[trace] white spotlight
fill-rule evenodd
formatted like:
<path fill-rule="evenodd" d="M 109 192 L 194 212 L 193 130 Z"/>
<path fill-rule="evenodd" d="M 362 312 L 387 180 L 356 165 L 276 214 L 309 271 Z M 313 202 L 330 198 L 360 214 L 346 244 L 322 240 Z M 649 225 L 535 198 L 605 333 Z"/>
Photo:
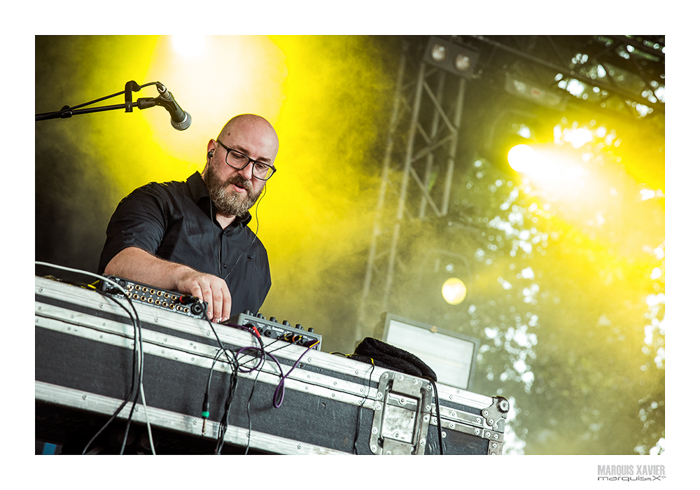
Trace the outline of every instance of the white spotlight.
<path fill-rule="evenodd" d="M 520 144 L 515 146 L 509 151 L 507 159 L 510 165 L 515 171 L 520 172 L 528 171 L 532 168 L 535 158 L 535 152 L 528 144 Z"/>
<path fill-rule="evenodd" d="M 440 44 L 436 44 L 432 46 L 431 54 L 432 58 L 436 61 L 441 61 L 445 59 L 447 50 L 445 46 Z"/>
<path fill-rule="evenodd" d="M 171 36 L 171 40 L 173 48 L 177 53 L 183 56 L 190 57 L 197 56 L 203 52 L 206 43 L 205 36 L 199 35 L 176 35 Z"/>
<path fill-rule="evenodd" d="M 471 59 L 469 56 L 462 54 L 457 54 L 455 58 L 455 65 L 456 69 L 460 71 L 464 71 L 468 70 L 471 66 Z"/>

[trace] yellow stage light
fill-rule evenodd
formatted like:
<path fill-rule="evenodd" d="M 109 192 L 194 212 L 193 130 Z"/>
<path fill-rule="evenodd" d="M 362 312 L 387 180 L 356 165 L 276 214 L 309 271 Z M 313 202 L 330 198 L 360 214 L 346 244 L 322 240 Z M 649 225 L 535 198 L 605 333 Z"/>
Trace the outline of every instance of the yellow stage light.
<path fill-rule="evenodd" d="M 457 305 L 463 302 L 467 294 L 467 289 L 465 284 L 462 280 L 453 277 L 448 279 L 443 283 L 442 292 L 443 297 L 448 304 L 453 305 Z"/>
<path fill-rule="evenodd" d="M 508 156 L 508 162 L 512 169 L 518 172 L 523 172 L 532 169 L 535 159 L 535 152 L 532 147 L 526 144 L 519 144 L 510 149 Z"/>
<path fill-rule="evenodd" d="M 205 37 L 200 35 L 175 35 L 171 37 L 173 49 L 179 54 L 187 57 L 191 57 L 199 55 L 203 52 L 206 44 Z"/>

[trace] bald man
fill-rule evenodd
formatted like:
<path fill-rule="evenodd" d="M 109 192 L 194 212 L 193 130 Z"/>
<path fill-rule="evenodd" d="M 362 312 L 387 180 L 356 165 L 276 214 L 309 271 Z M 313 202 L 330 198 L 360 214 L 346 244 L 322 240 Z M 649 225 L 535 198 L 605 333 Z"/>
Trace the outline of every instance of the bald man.
<path fill-rule="evenodd" d="M 208 141 L 206 164 L 202 173 L 196 172 L 184 182 L 151 183 L 137 189 L 119 203 L 107 227 L 107 239 L 102 253 L 98 272 L 196 296 L 208 303 L 208 316 L 212 321 L 219 322 L 246 310 L 257 313 L 272 285 L 266 249 L 247 225 L 252 220 L 249 210 L 258 199 L 267 181 L 275 172 L 274 162 L 278 151 L 278 138 L 271 124 L 259 115 L 245 114 L 234 117 L 225 124 L 217 139 Z"/>

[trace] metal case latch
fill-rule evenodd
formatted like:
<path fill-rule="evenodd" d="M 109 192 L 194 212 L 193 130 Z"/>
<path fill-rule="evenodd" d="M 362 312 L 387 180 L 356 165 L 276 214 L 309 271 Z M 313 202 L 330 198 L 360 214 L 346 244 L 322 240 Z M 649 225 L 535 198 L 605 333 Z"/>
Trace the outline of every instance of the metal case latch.
<path fill-rule="evenodd" d="M 507 413 L 510 407 L 507 399 L 501 396 L 493 397 L 492 404 L 481 412 L 485 420 L 487 427 L 483 433 L 486 438 L 490 439 L 488 455 L 498 455 L 502 454 L 503 444 L 503 434 L 505 430 L 505 425 Z M 499 433 L 501 436 L 500 440 L 498 439 Z M 488 426 L 492 427 L 490 432 Z"/>
<path fill-rule="evenodd" d="M 386 372 L 380 377 L 374 409 L 374 415 L 370 438 L 370 450 L 376 454 L 384 454 L 421 455 L 425 452 L 427 432 L 429 427 L 432 397 L 432 387 L 428 381 L 408 375 L 394 372 Z"/>

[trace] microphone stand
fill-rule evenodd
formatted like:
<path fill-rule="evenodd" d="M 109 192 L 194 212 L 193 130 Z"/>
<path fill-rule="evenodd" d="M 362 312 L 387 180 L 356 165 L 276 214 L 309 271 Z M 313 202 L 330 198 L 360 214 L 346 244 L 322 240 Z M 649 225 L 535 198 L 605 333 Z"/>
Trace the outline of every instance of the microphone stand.
<path fill-rule="evenodd" d="M 132 92 L 138 92 L 144 87 L 156 84 L 159 82 L 152 82 L 140 86 L 133 80 L 126 83 L 124 91 L 120 92 L 72 107 L 65 105 L 58 111 L 39 114 L 35 114 L 35 121 L 39 121 L 58 118 L 69 118 L 75 115 L 121 109 L 125 109 L 125 112 L 133 112 L 133 108 L 146 109 L 160 104 L 160 98 L 140 98 L 133 102 L 132 97 Z M 120 95 L 125 94 L 125 104 L 102 106 L 93 108 L 81 109 L 80 108 Z"/>

